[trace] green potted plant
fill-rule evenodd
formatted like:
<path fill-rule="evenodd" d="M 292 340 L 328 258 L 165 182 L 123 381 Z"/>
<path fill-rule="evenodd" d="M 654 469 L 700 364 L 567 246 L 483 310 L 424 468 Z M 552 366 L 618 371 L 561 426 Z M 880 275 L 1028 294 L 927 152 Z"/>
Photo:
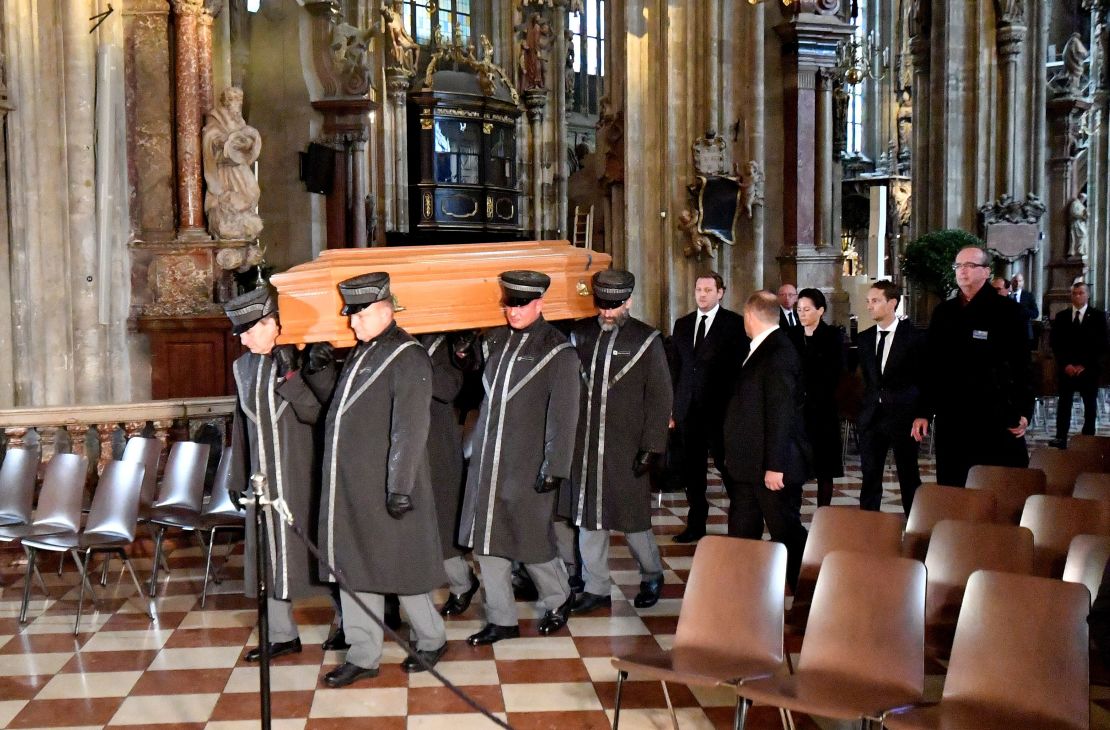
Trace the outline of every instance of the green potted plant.
<path fill-rule="evenodd" d="M 920 288 L 935 295 L 942 300 L 948 298 L 957 288 L 952 265 L 959 250 L 967 246 L 986 247 L 982 240 L 969 232 L 957 229 L 945 229 L 927 233 L 919 237 L 907 246 L 902 256 L 902 274 Z"/>

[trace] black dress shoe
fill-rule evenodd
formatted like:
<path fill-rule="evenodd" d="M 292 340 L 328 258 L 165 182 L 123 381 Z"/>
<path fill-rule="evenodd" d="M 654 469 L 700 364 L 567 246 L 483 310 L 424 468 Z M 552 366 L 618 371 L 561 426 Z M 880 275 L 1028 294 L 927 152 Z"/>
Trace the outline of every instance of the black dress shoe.
<path fill-rule="evenodd" d="M 378 677 L 379 672 L 379 668 L 366 668 L 347 662 L 345 662 L 335 669 L 325 674 L 324 681 L 329 687 L 336 688 L 344 687 L 362 679 Z"/>
<path fill-rule="evenodd" d="M 322 649 L 326 651 L 340 651 L 349 649 L 350 645 L 346 640 L 343 628 L 340 626 L 334 630 L 328 638 L 322 643 Z"/>
<path fill-rule="evenodd" d="M 461 594 L 457 594 L 451 593 L 440 611 L 441 615 L 446 616 L 460 615 L 468 609 L 472 601 L 473 597 L 479 589 L 480 584 L 476 576 L 471 575 L 471 585 L 469 589 Z"/>
<path fill-rule="evenodd" d="M 706 535 L 705 534 L 704 530 L 691 530 L 688 526 L 686 529 L 672 538 L 673 542 L 678 543 L 691 543 L 696 542 Z"/>
<path fill-rule="evenodd" d="M 1067 439 L 1061 439 L 1055 438 L 1050 440 L 1048 445 L 1053 448 L 1063 449 L 1067 449 Z"/>
<path fill-rule="evenodd" d="M 645 608 L 653 606 L 657 603 L 660 597 L 664 581 L 663 576 L 646 581 L 642 581 L 640 585 L 640 591 L 634 599 L 634 606 L 638 608 Z"/>
<path fill-rule="evenodd" d="M 599 608 L 611 608 L 612 604 L 611 596 L 584 592 L 579 594 L 575 597 L 571 606 L 571 614 L 586 613 Z"/>
<path fill-rule="evenodd" d="M 558 608 L 554 610 L 548 610 L 542 619 L 538 627 L 539 633 L 543 635 L 549 635 L 558 631 L 566 625 L 570 613 L 573 597 L 570 597 Z"/>
<path fill-rule="evenodd" d="M 271 660 L 286 655 L 296 653 L 301 653 L 302 649 L 301 639 L 297 638 L 293 640 L 284 642 L 270 642 L 270 656 Z M 260 646 L 249 651 L 244 657 L 247 662 L 257 662 L 261 660 L 262 647 Z"/>
<path fill-rule="evenodd" d="M 435 650 L 419 651 L 414 652 L 430 666 L 434 666 L 447 651 L 447 643 L 445 642 L 442 646 Z M 401 667 L 404 672 L 409 673 L 425 672 L 425 666 L 418 662 L 416 658 L 412 656 L 408 656 L 402 663 Z"/>
<path fill-rule="evenodd" d="M 514 638 L 518 638 L 520 634 L 518 626 L 503 626 L 492 624 L 487 624 L 481 631 L 468 637 L 467 642 L 472 646 L 477 646 L 491 644 L 504 639 Z"/>

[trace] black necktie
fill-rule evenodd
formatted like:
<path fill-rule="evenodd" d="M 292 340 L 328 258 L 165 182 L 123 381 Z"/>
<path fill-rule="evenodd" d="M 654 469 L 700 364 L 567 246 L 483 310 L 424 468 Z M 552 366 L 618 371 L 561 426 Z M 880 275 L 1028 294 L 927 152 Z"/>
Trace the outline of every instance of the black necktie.
<path fill-rule="evenodd" d="M 886 339 L 889 334 L 889 331 L 880 331 L 879 335 L 879 339 L 876 356 L 881 377 L 883 370 L 883 359 Z"/>
<path fill-rule="evenodd" d="M 697 350 L 705 336 L 706 332 L 706 325 L 707 315 L 703 314 L 700 319 L 696 333 L 694 345 L 694 349 Z"/>
<path fill-rule="evenodd" d="M 1074 324 L 1077 326 L 1081 325 L 1081 316 L 1080 311 L 1076 310 L 1075 313 L 1074 320 Z"/>
<path fill-rule="evenodd" d="M 787 316 L 788 322 L 789 327 L 793 327 L 796 326 L 795 323 L 794 315 L 793 311 L 789 311 Z"/>

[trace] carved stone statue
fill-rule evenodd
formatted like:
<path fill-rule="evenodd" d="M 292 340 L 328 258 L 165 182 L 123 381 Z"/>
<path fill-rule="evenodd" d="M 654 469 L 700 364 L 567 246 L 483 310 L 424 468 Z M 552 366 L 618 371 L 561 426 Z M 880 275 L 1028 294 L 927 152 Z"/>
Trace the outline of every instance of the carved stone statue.
<path fill-rule="evenodd" d="M 373 29 L 360 29 L 348 23 L 342 22 L 333 24 L 330 47 L 333 67 L 338 77 L 343 93 L 354 96 L 359 96 L 367 93 L 370 86 L 370 45 L 373 34 Z"/>
<path fill-rule="evenodd" d="M 1024 24 L 1025 20 L 1025 13 L 1024 0 L 995 0 L 996 13 L 998 21 L 1013 24 Z"/>
<path fill-rule="evenodd" d="M 1081 258 L 1086 256 L 1088 251 L 1088 216 L 1087 197 L 1086 193 L 1081 193 L 1070 202 L 1068 208 L 1068 245 L 1067 256 Z"/>
<path fill-rule="evenodd" d="M 704 137 L 700 137 L 692 143 L 693 162 L 696 174 L 703 176 L 715 176 L 728 175 L 730 168 L 727 146 L 724 138 L 717 135 L 715 130 L 709 129 Z"/>
<path fill-rule="evenodd" d="M 539 13 L 532 13 L 524 24 L 523 37 L 521 41 L 519 62 L 521 79 L 520 90 L 546 89 L 546 71 L 547 57 L 551 42 L 552 33 L 548 20 Z"/>
<path fill-rule="evenodd" d="M 1085 46 L 1079 33 L 1073 33 L 1065 44 L 1063 51 L 1063 58 L 1067 89 L 1074 92 L 1080 92 L 1086 63 L 1089 56 L 1089 51 Z"/>
<path fill-rule="evenodd" d="M 256 211 L 261 192 L 251 166 L 258 158 L 261 148 L 261 139 L 258 131 L 246 123 L 242 115 L 243 91 L 236 87 L 227 87 L 222 94 L 219 105 L 209 112 L 202 134 L 203 164 L 206 186 L 205 209 L 209 230 L 216 238 L 245 240 L 256 239 L 264 226 Z"/>
<path fill-rule="evenodd" d="M 712 241 L 709 237 L 699 232 L 700 213 L 696 210 L 684 209 L 679 216 L 677 227 L 686 233 L 688 240 L 683 250 L 683 254 L 687 257 L 696 257 L 699 261 L 704 254 L 711 258 L 714 256 Z"/>
<path fill-rule="evenodd" d="M 567 107 L 572 107 L 574 103 L 576 80 L 576 75 L 574 70 L 575 56 L 573 41 L 573 33 L 569 30 L 564 32 L 564 39 L 567 50 L 564 69 L 564 93 Z"/>
<path fill-rule="evenodd" d="M 765 174 L 757 161 L 752 160 L 747 163 L 747 172 L 742 177 L 741 187 L 742 193 L 742 202 L 750 219 L 753 214 L 753 206 L 758 205 L 763 206 L 765 202 Z"/>
<path fill-rule="evenodd" d="M 911 0 L 909 19 L 909 34 L 911 38 L 928 38 L 931 31 L 931 9 L 932 4 L 931 0 Z"/>
<path fill-rule="evenodd" d="M 896 119 L 897 127 L 898 149 L 897 159 L 900 164 L 908 162 L 911 154 L 912 146 L 913 110 L 912 94 L 909 88 L 903 88 L 900 97 Z"/>
<path fill-rule="evenodd" d="M 623 166 L 624 152 L 624 122 L 622 109 L 614 109 L 609 97 L 605 96 L 599 100 L 599 118 L 596 124 L 598 144 L 598 150 L 604 154 L 604 165 L 599 181 L 606 187 L 624 182 L 624 170 Z"/>
<path fill-rule="evenodd" d="M 403 21 L 403 9 L 400 0 L 395 0 L 393 8 L 383 5 L 381 10 L 384 26 L 384 34 L 388 40 L 387 55 L 387 66 L 400 70 L 411 76 L 416 74 L 419 58 L 420 46 L 411 36 L 405 28 Z"/>

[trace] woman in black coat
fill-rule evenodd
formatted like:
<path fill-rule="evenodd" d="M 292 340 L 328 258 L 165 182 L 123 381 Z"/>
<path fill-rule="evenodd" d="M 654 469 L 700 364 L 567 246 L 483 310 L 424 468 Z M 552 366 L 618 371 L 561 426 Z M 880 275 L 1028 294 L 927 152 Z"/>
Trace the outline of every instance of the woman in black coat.
<path fill-rule="evenodd" d="M 790 333 L 801 355 L 805 385 L 804 420 L 813 455 L 812 469 L 818 485 L 818 506 L 828 506 L 831 502 L 834 478 L 843 476 L 841 429 L 836 394 L 843 367 L 842 339 L 839 330 L 823 322 L 822 318 L 826 310 L 826 298 L 819 289 L 807 288 L 798 293 L 797 314 L 802 327 L 791 329 Z"/>

